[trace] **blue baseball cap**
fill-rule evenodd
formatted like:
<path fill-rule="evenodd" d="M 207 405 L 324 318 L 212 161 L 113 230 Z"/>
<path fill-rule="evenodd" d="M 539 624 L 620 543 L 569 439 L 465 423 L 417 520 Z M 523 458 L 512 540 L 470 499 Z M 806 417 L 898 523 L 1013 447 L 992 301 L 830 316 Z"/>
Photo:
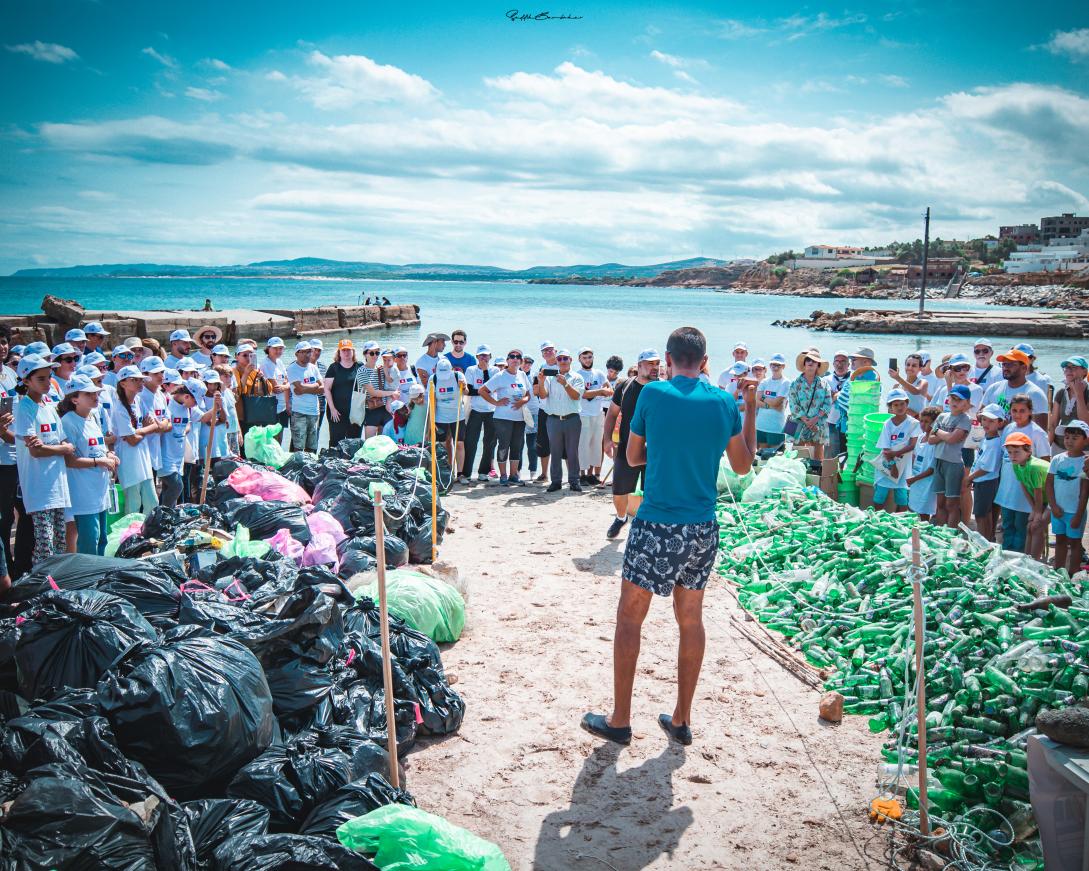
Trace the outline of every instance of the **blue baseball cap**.
<path fill-rule="evenodd" d="M 294 353 L 297 354 L 301 352 L 308 352 L 313 349 L 311 343 L 307 340 L 304 340 L 297 342 L 294 348 Z"/>
<path fill-rule="evenodd" d="M 202 367 L 190 357 L 186 357 L 181 359 L 175 367 L 178 372 L 201 372 Z"/>
<path fill-rule="evenodd" d="M 1069 357 L 1061 362 L 1061 368 L 1073 367 L 1077 367 L 1089 369 L 1089 363 L 1084 356 L 1075 355 L 1070 357 Z"/>
<path fill-rule="evenodd" d="M 775 353 L 768 359 L 771 364 L 785 365 L 786 361 L 784 356 L 780 353 Z"/>
<path fill-rule="evenodd" d="M 965 355 L 961 353 L 956 353 L 951 356 L 945 365 L 948 367 L 960 366 L 964 365 L 971 366 L 972 364 L 971 360 Z"/>
<path fill-rule="evenodd" d="M 83 392 L 97 393 L 103 391 L 102 387 L 97 385 L 88 377 L 77 373 L 70 378 L 64 388 L 64 395 L 68 396 L 74 393 Z"/>
<path fill-rule="evenodd" d="M 163 375 L 163 381 L 164 385 L 171 385 L 183 383 L 184 380 L 176 369 L 165 368 Z"/>
<path fill-rule="evenodd" d="M 21 356 L 25 353 L 26 345 L 21 344 L 9 347 L 9 355 L 14 355 Z"/>
<path fill-rule="evenodd" d="M 127 355 L 134 356 L 132 348 L 124 344 L 119 344 L 113 348 L 112 353 L 113 356 Z"/>
<path fill-rule="evenodd" d="M 480 344 L 476 349 L 475 356 L 486 355 L 491 355 L 492 352 L 489 346 L 485 344 Z M 399 348 L 398 351 L 404 350 Z"/>
<path fill-rule="evenodd" d="M 968 386 L 959 384 L 953 386 L 949 391 L 949 396 L 955 396 L 965 400 L 971 400 L 971 392 Z"/>
<path fill-rule="evenodd" d="M 102 379 L 104 377 L 104 373 L 94 365 L 85 365 L 87 364 L 81 366 L 77 369 L 75 374 L 85 376 L 94 380 Z"/>
<path fill-rule="evenodd" d="M 36 355 L 44 358 L 50 356 L 50 351 L 49 346 L 44 342 L 38 341 L 27 344 L 23 354 L 28 355 Z"/>
<path fill-rule="evenodd" d="M 201 380 L 206 384 L 218 383 L 222 384 L 222 379 L 217 371 L 213 369 L 205 369 L 200 375 Z"/>
<path fill-rule="evenodd" d="M 166 368 L 164 361 L 156 355 L 151 355 L 140 362 L 139 367 L 141 371 L 146 374 L 154 374 L 165 370 Z"/>
<path fill-rule="evenodd" d="M 758 368 L 767 369 L 767 363 L 763 358 L 758 358 L 754 360 L 749 364 L 750 371 Z"/>
<path fill-rule="evenodd" d="M 1025 342 L 1014 344 L 1013 349 L 1021 351 L 1030 357 L 1036 357 L 1033 346 Z"/>
<path fill-rule="evenodd" d="M 135 365 L 129 365 L 122 368 L 117 374 L 117 379 L 119 382 L 126 379 L 133 378 L 142 380 L 146 380 L 146 375 L 142 373 L 139 367 Z"/>
<path fill-rule="evenodd" d="M 96 321 L 91 321 L 84 326 L 83 330 L 86 335 L 93 335 L 106 336 L 110 334 L 103 328 L 102 324 Z"/>
<path fill-rule="evenodd" d="M 228 348 L 225 344 L 217 344 L 212 348 L 210 353 L 213 355 L 230 356 L 230 352 Z"/>
<path fill-rule="evenodd" d="M 729 374 L 736 376 L 744 375 L 750 371 L 750 366 L 744 362 L 738 361 L 730 366 L 727 370 Z"/>
<path fill-rule="evenodd" d="M 640 352 L 637 359 L 638 362 L 644 362 L 649 361 L 660 362 L 662 358 L 658 351 L 649 347 Z"/>
<path fill-rule="evenodd" d="M 54 357 L 69 354 L 80 356 L 80 352 L 66 341 L 52 347 L 51 355 Z"/>
<path fill-rule="evenodd" d="M 203 401 L 207 394 L 207 391 L 203 383 L 197 377 L 183 381 L 182 388 L 191 394 L 198 403 Z"/>
<path fill-rule="evenodd" d="M 65 335 L 65 342 L 82 341 L 87 341 L 87 336 L 84 330 L 77 328 L 75 328 L 68 331 Z"/>

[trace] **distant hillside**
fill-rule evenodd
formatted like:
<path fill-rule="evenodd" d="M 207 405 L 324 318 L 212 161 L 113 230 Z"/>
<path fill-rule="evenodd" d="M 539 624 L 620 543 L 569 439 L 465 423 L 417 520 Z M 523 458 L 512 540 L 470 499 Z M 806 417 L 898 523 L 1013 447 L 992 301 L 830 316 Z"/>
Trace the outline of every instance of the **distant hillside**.
<path fill-rule="evenodd" d="M 485 265 L 421 263 L 399 265 L 361 261 L 341 261 L 307 257 L 288 260 L 264 261 L 232 266 L 195 266 L 160 264 L 116 264 L 86 265 L 58 268 L 35 268 L 18 270 L 12 276 L 42 278 L 102 277 L 233 277 L 304 276 L 349 278 L 487 280 L 514 280 L 579 278 L 588 279 L 617 278 L 652 278 L 665 271 L 702 267 L 727 266 L 730 262 L 708 258 L 693 258 L 681 261 L 639 266 L 610 263 L 597 265 L 537 266 L 522 270 L 511 270 Z"/>

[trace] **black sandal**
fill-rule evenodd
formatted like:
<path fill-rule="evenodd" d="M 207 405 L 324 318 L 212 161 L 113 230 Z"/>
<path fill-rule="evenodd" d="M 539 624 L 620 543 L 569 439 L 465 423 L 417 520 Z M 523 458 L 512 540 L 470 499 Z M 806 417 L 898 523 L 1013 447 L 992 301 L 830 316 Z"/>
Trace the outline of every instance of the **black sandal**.
<path fill-rule="evenodd" d="M 621 728 L 609 726 L 606 715 L 591 713 L 586 713 L 580 723 L 581 728 L 590 733 L 625 746 L 631 744 L 632 732 L 630 726 Z"/>
<path fill-rule="evenodd" d="M 660 714 L 658 720 L 660 727 L 673 739 L 685 746 L 691 745 L 692 741 L 692 735 L 690 727 L 686 724 L 678 726 L 673 725 L 672 720 L 672 715 L 668 714 Z"/>

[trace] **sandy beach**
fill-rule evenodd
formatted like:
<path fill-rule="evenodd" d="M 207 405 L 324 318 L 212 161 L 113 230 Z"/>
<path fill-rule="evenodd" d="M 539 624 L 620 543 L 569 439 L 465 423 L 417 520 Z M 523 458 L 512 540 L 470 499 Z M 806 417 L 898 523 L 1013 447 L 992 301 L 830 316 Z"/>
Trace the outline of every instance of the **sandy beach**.
<path fill-rule="evenodd" d="M 864 811 L 872 798 L 881 737 L 868 734 L 865 717 L 849 717 L 836 727 L 817 720 L 818 695 L 750 644 L 733 623 L 743 615 L 716 577 L 706 597 L 707 652 L 695 703 L 694 742 L 688 749 L 669 742 L 656 723 L 657 714 L 673 710 L 677 632 L 668 601 L 656 599 L 645 626 L 633 714 L 634 741 L 626 748 L 593 739 L 577 725 L 585 710 L 606 710 L 611 697 L 611 644 L 625 532 L 613 543 L 604 538 L 612 507 L 607 491 L 546 495 L 540 487 L 512 488 L 478 486 L 445 499 L 455 523 L 440 556 L 456 565 L 469 587 L 468 622 L 462 639 L 442 651 L 445 666 L 468 705 L 461 732 L 406 757 L 408 786 L 422 806 L 499 844 L 515 870 L 610 869 L 857 869 L 883 866 L 884 836 L 868 822 Z"/>

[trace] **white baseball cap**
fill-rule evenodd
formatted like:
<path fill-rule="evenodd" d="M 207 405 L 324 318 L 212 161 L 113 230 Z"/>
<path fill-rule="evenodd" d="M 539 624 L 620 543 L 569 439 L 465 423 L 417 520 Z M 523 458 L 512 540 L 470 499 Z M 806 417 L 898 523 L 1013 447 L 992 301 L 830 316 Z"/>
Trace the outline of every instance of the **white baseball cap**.
<path fill-rule="evenodd" d="M 266 348 L 286 347 L 282 338 L 277 336 L 273 336 L 267 340 L 266 344 Z"/>
<path fill-rule="evenodd" d="M 310 340 L 310 345 L 312 350 L 316 349 L 320 350 L 324 348 L 322 340 L 318 338 L 314 338 Z"/>
<path fill-rule="evenodd" d="M 993 350 L 993 344 L 989 339 L 981 338 L 976 340 L 973 344 L 973 348 L 980 346 L 982 346 Z"/>
<path fill-rule="evenodd" d="M 410 386 L 409 391 L 409 396 L 412 397 L 423 395 L 425 392 L 425 387 L 421 384 L 415 383 Z"/>
<path fill-rule="evenodd" d="M 546 350 L 546 349 L 555 348 L 555 345 L 552 341 L 546 340 L 541 343 L 539 349 L 542 352 Z"/>
<path fill-rule="evenodd" d="M 593 354 L 594 352 L 593 348 L 587 346 L 583 346 L 579 351 L 579 356 L 586 353 L 590 353 Z"/>
<path fill-rule="evenodd" d="M 1003 407 L 995 403 L 990 403 L 978 412 L 978 417 L 988 417 L 997 420 L 1007 420 L 1008 414 Z"/>
<path fill-rule="evenodd" d="M 178 371 L 174 369 L 168 368 L 164 370 L 163 384 L 167 385 L 171 385 L 183 383 L 184 380 Z"/>
<path fill-rule="evenodd" d="M 742 341 L 738 341 L 733 347 L 733 350 L 748 350 L 748 344 Z"/>
<path fill-rule="evenodd" d="M 217 371 L 213 369 L 205 369 L 200 376 L 201 380 L 206 384 L 215 383 L 222 383 L 222 379 Z"/>
<path fill-rule="evenodd" d="M 52 369 L 57 368 L 57 365 L 37 355 L 32 354 L 22 357 L 17 368 L 17 375 L 19 379 L 24 380 L 33 372 L 44 368 Z"/>
<path fill-rule="evenodd" d="M 786 361 L 784 355 L 777 353 L 772 355 L 769 359 L 770 364 L 785 365 Z"/>
<path fill-rule="evenodd" d="M 390 403 L 390 411 L 395 412 L 404 408 L 405 408 L 405 403 L 400 400 L 395 400 Z"/>
<path fill-rule="evenodd" d="M 442 372 L 446 373 L 452 371 L 453 366 L 449 359 L 442 357 L 437 361 L 436 367 L 436 371 Z"/>
<path fill-rule="evenodd" d="M 76 370 L 76 374 L 85 376 L 93 380 L 100 380 L 104 377 L 104 373 L 94 365 L 83 365 Z"/>
<path fill-rule="evenodd" d="M 99 352 L 94 351 L 87 354 L 85 354 L 81 362 L 81 368 L 84 366 L 95 366 L 108 362 L 105 356 Z"/>
<path fill-rule="evenodd" d="M 210 353 L 213 355 L 230 356 L 230 351 L 228 347 L 224 344 L 217 344 L 212 348 Z"/>
<path fill-rule="evenodd" d="M 1075 419 L 1066 424 L 1066 430 L 1076 429 L 1089 437 L 1089 424 L 1079 419 Z"/>
<path fill-rule="evenodd" d="M 746 374 L 750 371 L 750 367 L 745 362 L 737 361 L 731 365 L 728 369 L 729 374 L 737 376 Z"/>
<path fill-rule="evenodd" d="M 66 354 L 72 354 L 79 355 L 79 352 L 71 345 L 66 341 L 52 347 L 51 356 L 55 357 Z"/>
<path fill-rule="evenodd" d="M 87 341 L 87 335 L 83 329 L 75 328 L 68 331 L 65 335 L 65 342 L 82 341 Z"/>
<path fill-rule="evenodd" d="M 87 323 L 83 329 L 83 332 L 87 335 L 96 335 L 105 336 L 110 334 L 103 328 L 101 323 L 94 321 Z"/>
<path fill-rule="evenodd" d="M 890 403 L 896 401 L 909 401 L 909 397 L 906 391 L 900 388 L 895 388 L 890 391 L 886 398 L 886 403 Z"/>
<path fill-rule="evenodd" d="M 368 341 L 364 343 L 361 349 L 364 352 L 372 350 L 380 350 L 380 344 L 372 340 L 368 340 Z"/>
<path fill-rule="evenodd" d="M 196 344 L 187 329 L 179 329 L 172 332 L 169 337 L 169 343 L 173 343 L 177 341 L 185 341 L 194 345 Z"/>
<path fill-rule="evenodd" d="M 175 368 L 180 372 L 201 372 L 201 366 L 190 357 L 186 357 L 181 359 Z"/>
<path fill-rule="evenodd" d="M 476 349 L 475 355 L 477 356 L 486 354 L 490 356 L 492 352 L 489 346 L 485 344 L 480 344 Z"/>
<path fill-rule="evenodd" d="M 301 341 L 297 342 L 294 348 L 294 353 L 297 354 L 301 352 L 307 352 L 312 350 L 312 346 L 310 342 L 306 340 Z"/>
<path fill-rule="evenodd" d="M 102 387 L 95 384 L 88 376 L 77 373 L 66 382 L 64 389 L 65 396 L 80 392 L 97 393 L 103 391 Z"/>
<path fill-rule="evenodd" d="M 146 375 L 142 373 L 139 367 L 135 365 L 129 365 L 122 368 L 117 374 L 118 381 L 133 378 L 142 380 L 146 380 Z"/>
<path fill-rule="evenodd" d="M 165 370 L 166 368 L 164 361 L 156 355 L 152 355 L 139 362 L 140 371 L 146 374 L 154 374 Z"/>
<path fill-rule="evenodd" d="M 640 352 L 638 356 L 638 362 L 651 361 L 660 362 L 662 358 L 658 351 L 654 349 L 648 348 Z"/>

